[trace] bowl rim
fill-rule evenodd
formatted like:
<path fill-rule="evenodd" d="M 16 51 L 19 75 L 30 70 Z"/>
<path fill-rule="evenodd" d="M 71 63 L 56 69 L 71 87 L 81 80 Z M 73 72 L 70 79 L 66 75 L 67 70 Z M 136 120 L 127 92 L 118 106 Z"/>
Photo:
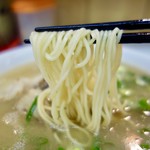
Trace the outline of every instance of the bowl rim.
<path fill-rule="evenodd" d="M 123 51 L 122 56 L 122 64 L 124 64 L 136 69 L 140 70 L 150 75 L 150 44 L 124 44 L 122 47 Z M 2 74 L 6 72 L 22 65 L 28 64 L 29 63 L 34 62 L 34 58 L 31 45 L 23 45 L 18 47 L 8 50 L 10 51 L 2 52 L 0 54 L 0 74 Z"/>

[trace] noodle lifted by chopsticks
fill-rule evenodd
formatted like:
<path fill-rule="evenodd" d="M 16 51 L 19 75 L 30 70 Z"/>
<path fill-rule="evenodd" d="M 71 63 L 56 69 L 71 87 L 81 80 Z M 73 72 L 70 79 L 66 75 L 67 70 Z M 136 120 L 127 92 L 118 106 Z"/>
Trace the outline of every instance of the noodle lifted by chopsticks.
<path fill-rule="evenodd" d="M 71 127 L 76 129 L 83 133 L 90 140 L 90 135 L 89 131 L 98 134 L 100 128 L 102 124 L 106 126 L 110 123 L 112 114 L 112 109 L 117 108 L 121 109 L 121 105 L 118 97 L 116 81 L 116 72 L 120 64 L 121 58 L 121 49 L 118 49 L 117 46 L 121 38 L 122 31 L 117 28 L 111 31 L 107 31 L 89 30 L 83 28 L 78 30 L 73 31 L 73 30 L 68 31 L 56 32 L 44 32 L 40 33 L 36 32 L 32 32 L 30 39 L 32 44 L 36 62 L 40 70 L 50 87 L 41 93 L 38 99 L 38 111 L 42 119 L 50 125 L 50 126 L 59 130 L 66 130 L 66 132 L 71 141 L 78 145 L 85 146 L 91 142 L 89 141 L 83 143 L 79 141 L 74 137 L 70 131 Z M 95 40 L 97 44 L 93 44 Z"/>

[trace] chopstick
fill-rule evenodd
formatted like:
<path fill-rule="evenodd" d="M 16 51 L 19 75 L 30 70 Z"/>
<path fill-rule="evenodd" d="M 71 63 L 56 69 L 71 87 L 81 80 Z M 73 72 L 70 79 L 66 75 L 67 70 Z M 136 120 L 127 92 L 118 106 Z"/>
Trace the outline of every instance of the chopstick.
<path fill-rule="evenodd" d="M 72 25 L 58 26 L 54 26 L 40 27 L 36 27 L 35 30 L 36 32 L 53 31 L 67 31 L 73 29 L 71 30 L 76 30 L 82 28 L 90 29 L 92 30 L 96 29 L 101 30 L 111 30 L 118 26 L 119 29 L 128 30 L 141 30 L 150 29 L 150 19 L 144 19 L 140 20 L 133 20 L 129 21 L 111 22 L 103 23 L 85 24 Z M 132 33 L 123 33 L 121 40 L 120 39 L 120 44 L 135 43 L 150 43 L 150 32 L 136 32 Z M 24 42 L 29 45 L 30 41 L 29 39 L 25 39 Z"/>
<path fill-rule="evenodd" d="M 139 44 L 137 43 L 150 43 L 150 32 L 143 32 L 139 33 L 124 33 L 123 32 L 122 37 L 120 41 L 120 44 L 124 44 L 135 43 Z"/>
<path fill-rule="evenodd" d="M 140 33 L 124 33 L 123 32 L 122 37 L 119 43 L 122 44 L 137 43 L 150 43 L 150 33 L 148 32 L 144 32 Z M 25 39 L 24 42 L 26 44 L 30 44 L 30 40 L 29 39 Z"/>
<path fill-rule="evenodd" d="M 48 31 L 63 31 L 72 30 L 70 29 L 76 30 L 82 28 L 90 29 L 92 30 L 96 29 L 101 30 L 112 30 L 116 27 L 120 28 L 118 29 L 129 30 L 146 29 L 150 29 L 150 19 L 143 19 L 141 20 L 134 20 L 126 21 L 112 22 L 100 23 L 84 24 L 71 25 L 55 26 L 40 27 L 36 27 L 35 30 L 35 31 L 39 32 Z"/>

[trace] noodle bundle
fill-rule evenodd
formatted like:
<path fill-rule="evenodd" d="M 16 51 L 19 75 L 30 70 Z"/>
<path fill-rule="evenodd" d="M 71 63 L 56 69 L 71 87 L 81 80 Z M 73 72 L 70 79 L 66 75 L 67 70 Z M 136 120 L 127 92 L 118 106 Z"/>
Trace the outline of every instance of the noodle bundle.
<path fill-rule="evenodd" d="M 73 30 L 57 32 L 44 32 L 40 33 L 36 32 L 32 32 L 30 37 L 36 62 L 44 78 L 47 82 L 50 87 L 41 93 L 38 99 L 38 111 L 42 119 L 51 126 L 51 127 L 61 131 L 66 131 L 67 135 L 72 142 L 79 145 L 86 146 L 90 141 L 90 132 L 98 134 L 101 126 L 106 126 L 110 124 L 112 113 L 112 109 L 117 108 L 122 109 L 121 104 L 118 97 L 116 79 L 116 72 L 120 64 L 122 50 L 117 46 L 121 38 L 122 31 L 117 28 L 111 31 L 107 31 L 89 30 L 83 28 L 73 31 Z M 83 143 L 76 139 L 70 131 L 71 128 L 81 132 L 87 136 L 88 141 Z"/>

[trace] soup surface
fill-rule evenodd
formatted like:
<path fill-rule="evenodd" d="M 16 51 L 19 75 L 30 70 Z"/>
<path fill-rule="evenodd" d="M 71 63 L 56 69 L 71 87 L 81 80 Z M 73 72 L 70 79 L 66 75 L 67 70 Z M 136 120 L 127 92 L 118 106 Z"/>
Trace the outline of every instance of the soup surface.
<path fill-rule="evenodd" d="M 0 138 L 1 136 L 0 145 L 0 149 L 5 150 L 63 150 L 138 150 L 143 149 L 147 150 L 150 149 L 150 78 L 149 76 L 135 71 L 124 66 L 120 67 L 117 75 L 118 77 L 118 84 L 119 96 L 124 106 L 125 111 L 123 115 L 119 110 L 113 110 L 113 114 L 112 121 L 108 127 L 103 127 L 100 131 L 99 135 L 95 136 L 91 133 L 92 143 L 89 143 L 89 147 L 79 147 L 70 142 L 67 138 L 63 133 L 64 132 L 59 132 L 45 124 L 40 118 L 36 109 L 36 104 L 35 97 L 44 89 L 48 86 L 43 79 L 35 65 L 36 64 L 30 64 L 25 66 L 18 68 L 4 75 L 0 75 Z M 84 142 L 86 141 L 86 137 L 80 133 L 78 133 L 72 129 L 71 129 L 75 137 Z"/>

